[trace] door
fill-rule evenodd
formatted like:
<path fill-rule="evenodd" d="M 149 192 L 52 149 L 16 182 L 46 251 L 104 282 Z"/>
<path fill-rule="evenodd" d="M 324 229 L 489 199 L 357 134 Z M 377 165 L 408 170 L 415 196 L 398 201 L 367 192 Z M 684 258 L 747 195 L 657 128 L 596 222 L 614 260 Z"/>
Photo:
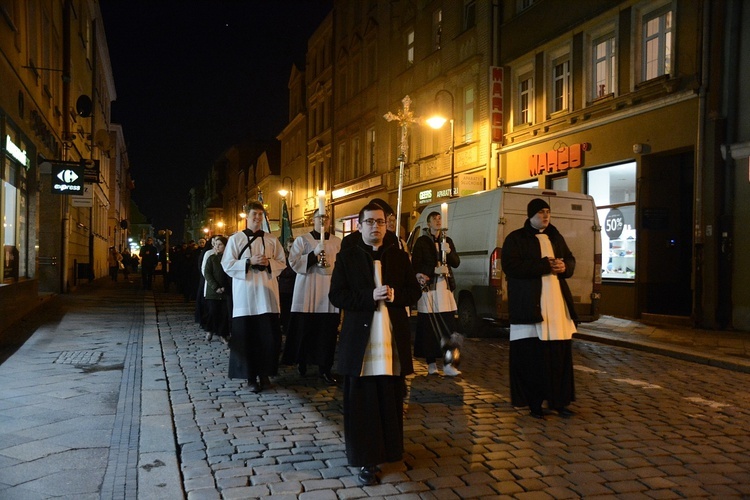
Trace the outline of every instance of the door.
<path fill-rule="evenodd" d="M 694 167 L 694 155 L 693 150 L 674 154 L 645 156 L 642 163 L 638 216 L 639 214 L 638 263 L 639 269 L 643 271 L 638 274 L 638 295 L 641 312 L 660 315 L 691 316 L 693 291 L 691 286 L 692 266 L 693 175 Z"/>

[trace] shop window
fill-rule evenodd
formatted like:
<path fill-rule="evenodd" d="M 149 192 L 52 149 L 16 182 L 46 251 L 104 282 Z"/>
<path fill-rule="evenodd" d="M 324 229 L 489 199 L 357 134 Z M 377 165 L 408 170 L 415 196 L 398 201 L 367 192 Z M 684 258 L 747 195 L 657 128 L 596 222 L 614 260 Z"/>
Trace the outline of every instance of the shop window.
<path fill-rule="evenodd" d="M 550 178 L 549 183 L 551 189 L 558 191 L 568 191 L 568 176 L 559 176 L 557 177 Z"/>
<path fill-rule="evenodd" d="M 637 235 L 635 219 L 636 162 L 631 162 L 623 164 L 590 170 L 586 174 L 588 194 L 594 198 L 602 230 L 601 234 L 602 250 L 602 278 L 617 280 L 634 280 L 636 272 L 636 243 Z"/>
<path fill-rule="evenodd" d="M 18 220 L 18 191 L 14 186 L 3 180 L 2 185 L 3 215 L 3 250 L 4 254 L 3 265 L 3 281 L 10 281 L 17 280 L 19 276 L 20 254 L 17 246 Z"/>

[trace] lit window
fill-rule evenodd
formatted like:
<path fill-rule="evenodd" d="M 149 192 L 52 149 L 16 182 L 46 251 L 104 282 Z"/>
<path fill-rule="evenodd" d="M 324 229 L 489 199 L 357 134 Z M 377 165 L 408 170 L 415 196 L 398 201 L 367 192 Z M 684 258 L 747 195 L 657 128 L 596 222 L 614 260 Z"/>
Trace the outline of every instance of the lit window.
<path fill-rule="evenodd" d="M 527 124 L 532 123 L 533 89 L 533 79 L 530 72 L 519 77 L 518 82 L 518 116 L 516 122 L 518 124 Z"/>
<path fill-rule="evenodd" d="M 464 142 L 470 142 L 473 140 L 474 126 L 474 87 L 468 87 L 464 89 Z"/>
<path fill-rule="evenodd" d="M 414 64 L 414 52 L 415 34 L 413 30 L 407 33 L 406 40 L 406 47 L 407 65 L 410 66 Z"/>
<path fill-rule="evenodd" d="M 375 129 L 374 127 L 367 129 L 367 149 L 369 174 L 370 173 L 375 171 L 375 154 L 376 150 Z"/>
<path fill-rule="evenodd" d="M 553 62 L 552 75 L 552 113 L 569 109 L 570 91 L 570 62 L 565 55 L 565 58 L 558 59 Z"/>
<path fill-rule="evenodd" d="M 353 176 L 356 177 L 363 175 L 362 168 L 362 164 L 360 156 L 360 141 L 359 137 L 352 139 L 352 168 Z"/>
<path fill-rule="evenodd" d="M 442 10 L 438 8 L 433 14 L 433 27 L 432 31 L 433 35 L 433 50 L 440 50 L 441 46 L 442 34 Z"/>
<path fill-rule="evenodd" d="M 593 76 L 592 80 L 593 86 L 591 95 L 594 99 L 606 96 L 615 92 L 615 77 L 616 65 L 615 38 L 613 34 L 609 34 L 594 41 L 592 45 L 592 60 Z"/>
<path fill-rule="evenodd" d="M 662 9 L 643 17 L 643 80 L 646 81 L 670 73 L 671 69 L 672 17 L 672 11 Z"/>

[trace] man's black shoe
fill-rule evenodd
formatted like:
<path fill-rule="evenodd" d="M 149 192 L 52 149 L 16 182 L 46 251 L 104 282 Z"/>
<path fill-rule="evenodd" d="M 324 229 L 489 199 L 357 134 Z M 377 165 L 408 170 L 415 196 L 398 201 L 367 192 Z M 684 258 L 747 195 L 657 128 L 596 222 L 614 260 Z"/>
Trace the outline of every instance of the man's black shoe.
<path fill-rule="evenodd" d="M 563 407 L 564 408 L 560 408 L 556 409 L 560 417 L 565 418 L 569 418 L 575 415 L 575 413 L 567 408 Z"/>
<path fill-rule="evenodd" d="M 362 467 L 358 476 L 358 481 L 360 485 L 365 486 L 370 486 L 374 485 L 378 483 L 378 479 L 376 473 L 376 467 Z"/>
<path fill-rule="evenodd" d="M 534 418 L 544 420 L 545 416 L 543 410 L 539 409 L 541 410 L 532 410 L 530 411 L 530 415 Z"/>
<path fill-rule="evenodd" d="M 257 382 L 249 382 L 249 386 L 251 391 L 256 394 L 261 392 L 262 390 L 262 386 Z"/>
<path fill-rule="evenodd" d="M 321 378 L 327 383 L 331 385 L 336 385 L 338 384 L 338 380 L 330 373 L 321 373 Z"/>
<path fill-rule="evenodd" d="M 298 366 L 298 372 L 301 376 L 305 376 L 307 372 L 307 367 L 305 363 L 300 363 Z"/>

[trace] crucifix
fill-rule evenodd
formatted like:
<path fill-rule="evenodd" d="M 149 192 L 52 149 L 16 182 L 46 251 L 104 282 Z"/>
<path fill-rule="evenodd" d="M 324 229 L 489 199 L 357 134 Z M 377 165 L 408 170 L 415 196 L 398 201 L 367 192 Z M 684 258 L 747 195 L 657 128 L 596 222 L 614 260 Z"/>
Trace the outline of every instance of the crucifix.
<path fill-rule="evenodd" d="M 383 116 L 388 122 L 397 121 L 400 127 L 399 162 L 399 177 L 398 192 L 397 211 L 396 215 L 397 219 L 397 232 L 400 227 L 400 222 L 402 201 L 403 179 L 404 167 L 408 154 L 408 144 L 407 137 L 409 124 L 416 122 L 413 111 L 410 109 L 411 99 L 407 94 L 402 100 L 403 108 L 396 115 L 390 111 Z"/>

